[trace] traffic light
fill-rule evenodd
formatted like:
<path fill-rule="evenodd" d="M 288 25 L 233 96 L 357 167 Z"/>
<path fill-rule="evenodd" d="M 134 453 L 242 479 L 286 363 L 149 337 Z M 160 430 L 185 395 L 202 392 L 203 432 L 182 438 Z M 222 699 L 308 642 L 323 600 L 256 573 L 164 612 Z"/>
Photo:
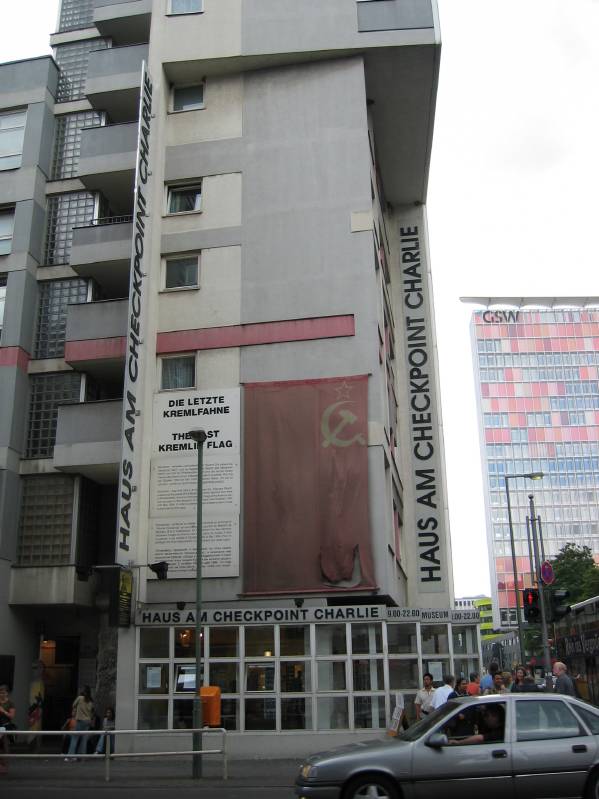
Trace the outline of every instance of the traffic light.
<path fill-rule="evenodd" d="M 557 621 L 565 616 L 570 610 L 570 606 L 565 602 L 569 596 L 569 590 L 554 589 L 549 592 L 550 594 L 548 621 L 551 622 Z"/>
<path fill-rule="evenodd" d="M 523 590 L 522 595 L 524 613 L 524 617 L 526 621 L 534 623 L 541 621 L 541 614 L 539 592 L 537 589 L 528 588 Z"/>

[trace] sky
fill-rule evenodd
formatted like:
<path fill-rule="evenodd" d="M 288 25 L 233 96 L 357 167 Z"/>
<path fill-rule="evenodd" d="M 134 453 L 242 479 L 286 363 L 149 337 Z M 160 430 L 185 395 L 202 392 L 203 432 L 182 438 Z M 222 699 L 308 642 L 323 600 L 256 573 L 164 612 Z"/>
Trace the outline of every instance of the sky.
<path fill-rule="evenodd" d="M 437 329 L 455 589 L 457 597 L 489 592 L 482 476 L 469 327 L 473 306 L 460 303 L 461 296 L 599 296 L 598 270 L 599 236 L 597 188 L 599 184 L 599 95 L 596 88 L 599 71 L 599 1 L 591 0 L 438 0 L 442 43 L 441 65 L 427 206 Z"/>
<path fill-rule="evenodd" d="M 590 296 L 599 294 L 596 265 L 599 251 L 599 94 L 596 81 L 599 74 L 599 0 L 438 0 L 442 42 L 442 54 L 428 198 L 428 215 L 439 355 L 450 518 L 456 597 L 490 592 L 481 467 L 469 327 L 473 307 L 459 302 L 461 296 Z M 58 0 L 33 0 L 19 4 L 1 4 L 0 60 L 9 61 L 49 53 L 48 36 L 56 27 Z"/>

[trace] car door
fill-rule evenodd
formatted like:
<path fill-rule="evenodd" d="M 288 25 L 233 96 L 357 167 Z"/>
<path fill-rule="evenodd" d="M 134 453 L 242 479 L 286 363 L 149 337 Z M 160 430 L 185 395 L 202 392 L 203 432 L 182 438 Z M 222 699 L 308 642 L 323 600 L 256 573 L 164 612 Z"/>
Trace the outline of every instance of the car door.
<path fill-rule="evenodd" d="M 513 750 L 515 789 L 515 799 L 534 799 L 539 796 L 545 799 L 582 796 L 589 768 L 595 760 L 597 745 L 594 736 L 587 733 L 565 699 L 549 696 L 542 698 L 533 695 L 517 699 L 515 710 L 516 735 Z"/>
<path fill-rule="evenodd" d="M 436 732 L 444 732 L 454 744 L 435 748 L 427 745 L 428 735 L 416 742 L 414 747 L 412 779 L 415 799 L 513 799 L 511 748 L 509 729 L 509 704 L 505 700 L 491 703 L 466 705 L 438 727 Z M 457 739 L 468 740 L 471 735 L 479 732 L 479 718 L 491 704 L 503 713 L 503 730 L 494 742 L 459 743 Z M 467 719 L 462 718 L 470 712 L 474 714 L 470 730 L 464 723 Z M 453 731 L 459 732 L 460 736 L 452 737 Z"/>

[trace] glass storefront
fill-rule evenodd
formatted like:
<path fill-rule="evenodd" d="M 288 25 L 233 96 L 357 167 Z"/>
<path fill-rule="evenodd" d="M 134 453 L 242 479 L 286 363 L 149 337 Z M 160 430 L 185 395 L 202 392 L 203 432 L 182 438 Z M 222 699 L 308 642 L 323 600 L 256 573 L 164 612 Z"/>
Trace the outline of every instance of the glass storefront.
<path fill-rule="evenodd" d="M 408 717 L 414 719 L 413 701 L 425 671 L 430 671 L 439 685 L 445 672 L 467 677 L 470 671 L 480 671 L 477 625 L 458 624 L 382 622 L 361 622 L 253 625 L 204 626 L 202 636 L 202 684 L 220 687 L 222 700 L 222 726 L 231 731 L 268 731 L 386 729 L 395 705 L 395 693 L 402 692 Z M 138 627 L 137 728 L 191 728 L 195 685 L 195 628 L 182 626 Z"/>

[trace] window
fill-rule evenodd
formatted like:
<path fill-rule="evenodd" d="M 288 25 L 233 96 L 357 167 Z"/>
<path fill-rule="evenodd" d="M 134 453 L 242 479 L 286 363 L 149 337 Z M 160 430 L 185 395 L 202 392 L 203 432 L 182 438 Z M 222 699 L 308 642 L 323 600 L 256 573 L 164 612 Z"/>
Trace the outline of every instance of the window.
<path fill-rule="evenodd" d="M 54 48 L 55 59 L 60 69 L 56 99 L 57 103 L 70 101 L 85 98 L 85 85 L 87 74 L 89 52 L 108 48 L 109 44 L 107 40 L 100 38 L 96 38 L 63 44 Z"/>
<path fill-rule="evenodd" d="M 74 482 L 72 477 L 59 475 L 43 475 L 45 476 L 24 477 L 22 481 L 23 491 L 19 529 L 18 560 L 19 565 L 27 566 L 38 565 L 65 564 L 71 562 L 71 539 L 73 522 Z"/>
<path fill-rule="evenodd" d="M 523 700 L 517 702 L 516 711 L 517 741 L 523 741 L 540 740 L 578 736 L 582 734 L 579 723 L 572 712 L 563 701 Z"/>
<path fill-rule="evenodd" d="M 0 210 L 0 255 L 5 255 L 10 253 L 12 249 L 12 243 L 14 220 L 14 208 Z"/>
<path fill-rule="evenodd" d="M 187 213 L 200 211 L 201 203 L 201 193 L 202 187 L 201 183 L 191 185 L 176 187 L 169 187 L 168 192 L 168 214 Z"/>
<path fill-rule="evenodd" d="M 84 303 L 87 299 L 88 285 L 87 280 L 78 278 L 70 280 L 44 281 L 39 283 L 39 298 L 37 326 L 34 353 L 35 358 L 49 358 L 62 357 L 64 353 L 67 311 L 69 304 Z"/>
<path fill-rule="evenodd" d="M 576 706 L 576 712 L 581 716 L 583 720 L 590 729 L 592 734 L 595 735 L 599 734 L 599 715 L 595 712 L 579 706 Z"/>
<path fill-rule="evenodd" d="M 95 202 L 95 196 L 85 191 L 74 191 L 67 194 L 59 194 L 48 199 L 48 214 L 46 226 L 46 247 L 44 255 L 46 266 L 53 266 L 57 264 L 68 264 L 71 256 L 71 246 L 73 242 L 73 228 L 88 224 L 94 218 Z"/>
<path fill-rule="evenodd" d="M 452 742 L 457 743 L 468 738 L 468 744 L 494 744 L 503 742 L 505 734 L 505 703 L 491 703 L 487 704 L 473 705 L 454 714 L 444 725 L 442 730 Z M 470 736 L 476 736 L 476 740 L 471 740 Z"/>
<path fill-rule="evenodd" d="M 51 179 L 65 179 L 77 176 L 81 144 L 81 137 L 83 128 L 88 127 L 100 126 L 102 121 L 101 115 L 94 111 L 85 111 L 77 113 L 60 115 L 56 117 L 56 122 L 53 161 L 51 171 Z"/>
<path fill-rule="evenodd" d="M 198 287 L 199 255 L 171 258 L 166 259 L 165 278 L 165 289 L 194 288 Z"/>
<path fill-rule="evenodd" d="M 196 110 L 204 108 L 204 83 L 182 87 L 174 87 L 172 93 L 172 111 L 177 112 Z"/>
<path fill-rule="evenodd" d="M 169 6 L 171 14 L 178 14 L 199 13 L 203 11 L 203 0 L 170 0 L 170 4 Z"/>
<path fill-rule="evenodd" d="M 5 305 L 6 296 L 7 276 L 6 274 L 0 274 L 0 342 L 3 328 L 3 324 Z"/>
<path fill-rule="evenodd" d="M 189 388 L 195 387 L 195 355 L 167 358 L 162 358 L 161 381 L 161 390 L 167 390 Z"/>
<path fill-rule="evenodd" d="M 73 30 L 81 29 L 93 26 L 93 11 L 94 5 L 93 0 L 62 0 L 60 14 L 58 31 L 63 32 Z"/>
<path fill-rule="evenodd" d="M 30 379 L 30 400 L 28 434 L 26 452 L 27 458 L 51 457 L 54 449 L 58 411 L 59 404 L 79 402 L 81 375 L 74 372 L 64 372 L 62 373 L 32 375 Z"/>
<path fill-rule="evenodd" d="M 14 111 L 0 114 L 0 170 L 14 169 L 20 167 L 22 158 L 23 142 L 26 117 L 26 111 Z"/>

